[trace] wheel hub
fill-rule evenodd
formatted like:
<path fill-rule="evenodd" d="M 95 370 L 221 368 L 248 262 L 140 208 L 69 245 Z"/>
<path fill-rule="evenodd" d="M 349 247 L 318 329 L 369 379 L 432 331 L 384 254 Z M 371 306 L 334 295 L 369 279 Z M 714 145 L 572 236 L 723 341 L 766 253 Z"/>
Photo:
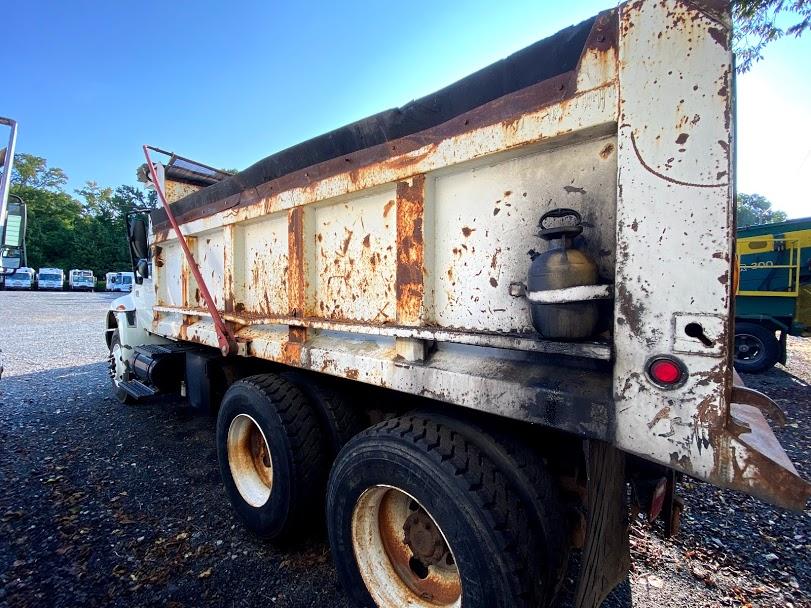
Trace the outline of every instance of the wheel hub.
<path fill-rule="evenodd" d="M 426 566 L 436 565 L 441 562 L 446 563 L 446 557 L 449 553 L 449 549 L 437 527 L 424 510 L 413 504 L 416 509 L 406 520 L 403 526 L 404 535 L 404 542 L 419 561 Z"/>
<path fill-rule="evenodd" d="M 746 360 L 748 361 L 757 359 L 760 356 L 764 349 L 760 340 L 753 336 L 746 334 L 737 334 L 735 337 L 735 350 L 736 358 L 740 360 Z"/>
<path fill-rule="evenodd" d="M 361 575 L 376 604 L 383 606 L 408 606 L 412 608 L 461 607 L 462 585 L 461 576 L 450 547 L 442 531 L 428 511 L 412 496 L 400 489 L 382 485 L 368 488 L 358 500 L 353 513 L 353 548 Z"/>

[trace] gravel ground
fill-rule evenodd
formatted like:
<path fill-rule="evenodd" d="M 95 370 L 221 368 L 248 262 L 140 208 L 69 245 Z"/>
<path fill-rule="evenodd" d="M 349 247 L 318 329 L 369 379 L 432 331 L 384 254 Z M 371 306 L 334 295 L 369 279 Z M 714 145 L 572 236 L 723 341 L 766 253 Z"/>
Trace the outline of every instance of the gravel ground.
<path fill-rule="evenodd" d="M 146 405 L 124 407 L 110 397 L 102 335 L 104 312 L 113 296 L 105 294 L 0 292 L 0 342 L 6 367 L 0 391 L 0 606 L 146 606 L 253 605 L 341 607 L 350 605 L 338 585 L 326 543 L 319 536 L 292 547 L 279 548 L 253 538 L 235 522 L 219 481 L 213 440 L 214 419 L 191 414 L 179 400 L 165 398 Z M 680 488 L 687 505 L 680 538 L 665 542 L 659 530 L 640 523 L 633 526 L 632 546 L 633 568 L 629 578 L 605 604 L 612 607 L 719 606 L 811 606 L 811 523 L 808 513 L 788 513 L 738 494 L 693 481 Z M 807 418 L 811 407 L 811 341 L 790 340 L 789 367 L 745 378 L 747 384 L 770 394 L 786 409 L 790 424 L 777 435 L 802 474 L 811 477 Z"/>

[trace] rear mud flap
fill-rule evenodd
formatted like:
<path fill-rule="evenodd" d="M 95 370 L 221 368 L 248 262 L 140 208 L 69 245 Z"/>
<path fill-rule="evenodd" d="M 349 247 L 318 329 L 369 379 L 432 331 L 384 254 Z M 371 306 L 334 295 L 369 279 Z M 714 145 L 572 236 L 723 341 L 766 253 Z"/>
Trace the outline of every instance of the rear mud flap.
<path fill-rule="evenodd" d="M 585 544 L 583 550 L 575 603 L 576 608 L 597 608 L 618 583 L 626 578 L 630 565 L 630 552 L 628 530 L 628 510 L 626 502 L 625 467 L 625 454 L 608 443 L 596 440 L 587 440 L 585 447 L 588 474 L 587 489 L 587 527 Z"/>
<path fill-rule="evenodd" d="M 811 496 L 811 484 L 802 479 L 769 425 L 764 414 L 769 415 L 777 425 L 785 424 L 785 416 L 777 404 L 765 395 L 744 386 L 739 376 L 735 374 L 730 410 L 726 425 L 717 438 L 717 462 L 708 481 L 722 487 L 742 491 L 774 505 L 801 512 Z"/>

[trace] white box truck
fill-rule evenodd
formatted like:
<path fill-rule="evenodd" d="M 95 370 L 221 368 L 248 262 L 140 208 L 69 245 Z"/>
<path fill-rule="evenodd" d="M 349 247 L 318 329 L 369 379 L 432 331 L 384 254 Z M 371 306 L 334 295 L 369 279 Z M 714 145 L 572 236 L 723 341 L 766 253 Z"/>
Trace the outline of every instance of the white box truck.
<path fill-rule="evenodd" d="M 184 392 L 193 407 L 217 412 L 216 445 L 223 484 L 238 517 L 252 531 L 267 538 L 290 538 L 326 520 L 332 557 L 347 592 L 361 605 L 513 607 L 553 604 L 572 548 L 582 550 L 576 605 L 596 607 L 629 568 L 628 499 L 671 532 L 679 523 L 678 481 L 683 474 L 802 511 L 811 493 L 778 442 L 765 417 L 781 418 L 772 400 L 743 386 L 733 371 L 734 187 L 731 28 L 727 4 L 711 1 L 641 0 L 622 4 L 549 37 L 432 95 L 271 155 L 233 177 L 173 155 L 144 169 L 164 208 L 130 220 L 130 242 L 137 281 L 133 293 L 113 301 L 105 324 L 114 392 L 124 402 L 172 391 Z"/>

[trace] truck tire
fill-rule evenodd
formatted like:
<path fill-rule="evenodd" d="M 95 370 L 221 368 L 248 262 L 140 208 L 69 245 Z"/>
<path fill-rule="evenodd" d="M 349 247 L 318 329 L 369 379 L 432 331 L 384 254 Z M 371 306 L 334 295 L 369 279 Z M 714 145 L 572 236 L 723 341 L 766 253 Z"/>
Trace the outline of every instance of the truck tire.
<path fill-rule="evenodd" d="M 216 438 L 219 466 L 226 493 L 239 518 L 249 530 L 261 537 L 278 540 L 289 537 L 302 527 L 313 529 L 313 520 L 321 521 L 326 471 L 323 449 L 323 438 L 314 407 L 298 388 L 276 374 L 262 374 L 240 380 L 231 385 L 225 394 L 217 418 Z"/>
<path fill-rule="evenodd" d="M 538 606 L 552 604 L 560 590 L 568 564 L 569 550 L 569 527 L 563 506 L 564 502 L 556 483 L 543 464 L 543 456 L 531 446 L 528 440 L 505 429 L 499 422 L 471 415 L 462 419 L 440 412 L 428 410 L 417 413 L 430 416 L 433 421 L 444 425 L 472 442 L 490 458 L 510 484 L 530 515 L 529 526 L 532 532 L 532 540 L 526 547 L 535 547 L 534 551 L 524 557 L 535 573 L 535 597 L 539 598 Z"/>
<path fill-rule="evenodd" d="M 468 608 L 538 606 L 547 600 L 536 593 L 534 562 L 527 558 L 537 551 L 531 516 L 515 487 L 488 455 L 461 434 L 427 416 L 409 415 L 385 421 L 357 435 L 342 449 L 332 469 L 327 491 L 327 521 L 329 540 L 339 579 L 355 601 L 364 606 L 453 606 L 461 604 Z"/>
<path fill-rule="evenodd" d="M 290 370 L 279 375 L 300 389 L 315 407 L 326 442 L 329 447 L 328 454 L 331 461 L 346 443 L 366 426 L 358 409 L 352 406 L 345 392 L 340 387 L 333 384 L 327 379 L 316 378 L 310 375 Z"/>
<path fill-rule="evenodd" d="M 775 365 L 779 356 L 779 344 L 773 331 L 757 323 L 741 322 L 736 322 L 735 326 L 734 349 L 734 366 L 739 372 L 758 373 L 765 371 Z"/>
<path fill-rule="evenodd" d="M 126 404 L 130 404 L 134 403 L 134 399 L 125 391 L 119 385 L 124 378 L 125 370 L 126 366 L 124 361 L 119 332 L 116 328 L 112 334 L 109 347 L 108 364 L 109 373 L 113 386 L 113 391 L 116 398 L 119 402 Z"/>

